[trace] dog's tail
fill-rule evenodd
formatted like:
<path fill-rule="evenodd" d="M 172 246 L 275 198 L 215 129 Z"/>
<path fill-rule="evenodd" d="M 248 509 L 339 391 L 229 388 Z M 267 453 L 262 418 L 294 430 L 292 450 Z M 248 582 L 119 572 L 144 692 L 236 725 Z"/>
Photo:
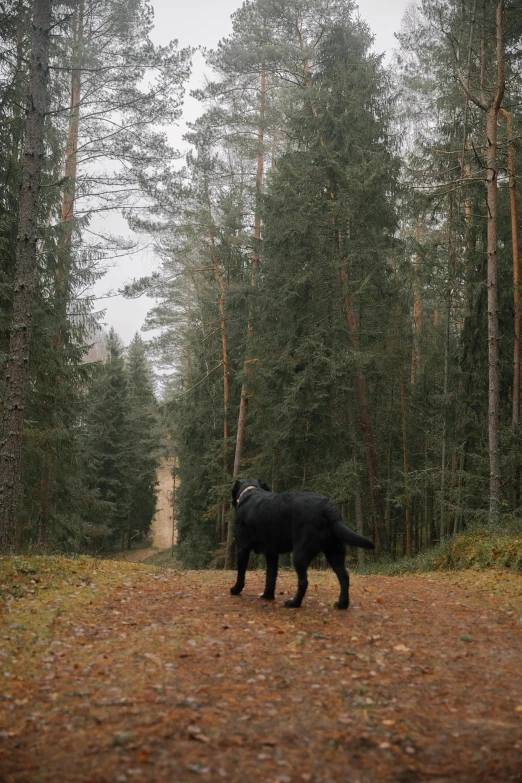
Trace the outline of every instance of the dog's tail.
<path fill-rule="evenodd" d="M 349 545 L 355 547 L 372 550 L 375 549 L 374 543 L 369 539 L 350 530 L 344 523 L 337 510 L 333 506 L 330 518 L 335 532 L 339 538 Z"/>

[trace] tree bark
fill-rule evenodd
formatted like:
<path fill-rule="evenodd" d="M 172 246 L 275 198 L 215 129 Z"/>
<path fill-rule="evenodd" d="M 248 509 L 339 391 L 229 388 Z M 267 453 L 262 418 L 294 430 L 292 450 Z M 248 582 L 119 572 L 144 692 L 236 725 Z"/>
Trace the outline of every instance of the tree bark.
<path fill-rule="evenodd" d="M 381 552 L 382 544 L 383 522 L 384 518 L 376 453 L 374 443 L 373 428 L 371 422 L 369 402 L 367 397 L 365 381 L 361 367 L 360 352 L 357 321 L 352 299 L 348 289 L 348 275 L 345 267 L 340 272 L 343 293 L 344 305 L 350 340 L 354 353 L 356 365 L 356 389 L 360 415 L 362 433 L 365 446 L 366 461 L 369 480 L 374 532 L 374 541 L 377 553 Z"/>
<path fill-rule="evenodd" d="M 415 258 L 413 266 L 413 322 L 414 328 L 411 367 L 411 376 L 410 381 L 412 385 L 415 383 L 415 376 L 420 363 L 421 356 L 420 351 L 420 335 L 422 327 L 422 300 L 419 282 L 420 255 L 418 250 L 420 242 L 420 222 L 417 217 L 415 237 L 417 248 L 415 254 Z"/>
<path fill-rule="evenodd" d="M 512 114 L 501 108 L 500 113 L 505 120 L 507 127 L 507 162 L 509 190 L 512 246 L 513 280 L 514 341 L 513 350 L 513 396 L 512 419 L 514 424 L 518 423 L 520 418 L 520 343 L 521 331 L 519 275 L 519 241 L 517 211 L 517 203 L 515 173 L 515 159 Z"/>
<path fill-rule="evenodd" d="M 403 451 L 404 489 L 405 491 L 405 553 L 407 557 L 411 557 L 413 553 L 412 548 L 411 509 L 410 508 L 411 500 L 408 488 L 408 456 L 407 433 L 407 422 L 406 399 L 404 381 L 402 371 L 399 371 L 399 380 L 401 404 L 402 431 Z"/>
<path fill-rule="evenodd" d="M 356 532 L 361 536 L 364 534 L 363 517 L 361 493 L 358 481 L 355 486 L 355 493 L 354 500 L 355 506 Z M 357 548 L 357 555 L 358 567 L 361 568 L 365 565 L 365 551 L 361 548 Z"/>
<path fill-rule="evenodd" d="M 485 64 L 486 60 L 485 33 L 483 28 L 481 44 L 481 61 L 480 98 L 473 95 L 459 70 L 458 75 L 462 87 L 469 99 L 485 112 L 486 122 L 486 170 L 486 185 L 488 217 L 487 222 L 487 296 L 488 318 L 488 426 L 490 483 L 489 496 L 489 520 L 492 524 L 499 515 L 501 504 L 500 424 L 500 384 L 498 286 L 497 241 L 497 204 L 498 196 L 497 173 L 497 124 L 505 89 L 505 79 L 503 25 L 504 0 L 498 0 L 496 10 L 496 89 L 486 100 L 485 91 Z"/>
<path fill-rule="evenodd" d="M 498 115 L 504 93 L 505 82 L 504 77 L 502 21 L 503 0 L 500 0 L 497 7 L 497 52 L 498 86 L 497 92 L 486 113 L 487 154 L 487 203 L 488 209 L 487 232 L 487 252 L 488 264 L 487 274 L 489 395 L 488 417 L 489 431 L 490 477 L 490 497 L 489 512 L 490 522 L 494 522 L 499 515 L 501 504 L 500 426 L 500 373 L 499 350 L 498 274 L 497 251 L 497 199 L 498 195 L 497 178 L 497 127 Z"/>
<path fill-rule="evenodd" d="M 34 293 L 37 277 L 37 248 L 39 193 L 44 159 L 44 124 L 47 102 L 47 89 L 49 74 L 49 48 L 51 17 L 51 0 L 34 0 L 25 142 L 17 240 L 13 306 L 4 398 L 2 435 L 0 441 L 0 551 L 13 551 L 18 545 L 20 529 L 19 511 L 20 503 L 22 442 L 25 406 L 29 379 L 29 356 Z"/>
<path fill-rule="evenodd" d="M 446 464 L 447 442 L 447 410 L 449 378 L 449 349 L 451 306 L 451 292 L 449 276 L 448 277 L 448 290 L 446 310 L 446 318 L 444 344 L 443 386 L 443 418 L 442 441 L 441 468 L 440 501 L 439 540 L 441 544 L 445 536 L 445 504 L 446 482 Z"/>

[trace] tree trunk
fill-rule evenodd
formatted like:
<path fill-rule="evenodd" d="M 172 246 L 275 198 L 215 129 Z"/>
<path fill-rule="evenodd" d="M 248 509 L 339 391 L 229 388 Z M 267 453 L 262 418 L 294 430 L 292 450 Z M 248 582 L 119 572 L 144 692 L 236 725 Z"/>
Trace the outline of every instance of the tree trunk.
<path fill-rule="evenodd" d="M 365 446 L 366 460 L 370 489 L 370 494 L 374 527 L 374 541 L 377 553 L 381 551 L 382 545 L 383 523 L 384 518 L 376 453 L 374 443 L 373 430 L 371 422 L 369 402 L 366 393 L 365 379 L 362 373 L 357 322 L 353 302 L 348 290 L 348 276 L 345 266 L 340 272 L 344 301 L 345 313 L 347 321 L 350 340 L 354 353 L 356 365 L 356 389 L 360 415 L 362 433 Z"/>
<path fill-rule="evenodd" d="M 503 24 L 504 0 L 498 0 L 496 10 L 496 85 L 495 90 L 486 101 L 485 90 L 485 65 L 486 61 L 485 30 L 482 31 L 481 50 L 481 76 L 480 99 L 473 95 L 459 70 L 458 76 L 465 93 L 486 115 L 486 140 L 487 146 L 486 159 L 487 207 L 488 211 L 487 226 L 487 295 L 488 317 L 488 425 L 490 483 L 489 502 L 489 520 L 492 524 L 499 515 L 501 503 L 500 416 L 499 396 L 500 392 L 498 288 L 497 237 L 497 199 L 498 195 L 497 176 L 497 122 L 505 90 L 505 81 Z"/>
<path fill-rule="evenodd" d="M 357 482 L 355 486 L 355 508 L 356 528 L 356 532 L 360 535 L 364 535 L 363 516 L 361 495 L 359 483 Z M 359 568 L 363 568 L 365 561 L 365 551 L 361 548 L 357 548 L 357 559 Z"/>
<path fill-rule="evenodd" d="M 19 536 L 19 509 L 20 501 L 22 442 L 24 414 L 29 378 L 29 356 L 34 293 L 37 277 L 37 247 L 39 194 L 44 158 L 44 123 L 47 101 L 47 89 L 49 69 L 49 47 L 51 16 L 51 0 L 34 0 L 32 36 L 29 77 L 29 96 L 27 106 L 26 129 L 17 239 L 13 306 L 4 398 L 2 435 L 0 445 L 0 550 L 9 551 L 17 547 Z"/>
<path fill-rule="evenodd" d="M 447 410 L 449 375 L 449 348 L 451 305 L 451 295 L 450 282 L 448 278 L 448 292 L 446 308 L 446 323 L 444 343 L 443 395 L 443 418 L 442 441 L 441 468 L 440 497 L 439 541 L 442 543 L 445 535 L 445 502 L 446 480 L 446 463 L 447 441 Z"/>
<path fill-rule="evenodd" d="M 401 403 L 402 427 L 403 453 L 404 486 L 405 496 L 405 530 L 406 534 L 405 553 L 407 557 L 412 557 L 412 541 L 411 514 L 410 505 L 411 501 L 408 488 L 408 461 L 406 400 L 403 375 L 401 370 L 399 374 L 399 379 Z"/>
<path fill-rule="evenodd" d="M 420 354 L 420 336 L 422 325 L 422 300 L 419 282 L 419 277 L 420 255 L 418 249 L 420 241 L 420 222 L 417 217 L 416 226 L 416 232 L 415 236 L 417 248 L 415 254 L 415 258 L 413 266 L 413 321 L 414 329 L 412 353 L 411 368 L 411 384 L 415 384 L 415 378 L 417 370 L 420 364 L 421 355 Z"/>
<path fill-rule="evenodd" d="M 490 497 L 489 512 L 490 522 L 494 522 L 499 515 L 501 503 L 501 477 L 499 432 L 500 428 L 499 327 L 498 296 L 497 231 L 497 179 L 496 160 L 498 107 L 494 103 L 487 113 L 486 121 L 487 143 L 487 204 L 488 208 L 487 235 L 487 259 L 488 345 L 489 391 L 488 422 L 490 466 Z"/>
<path fill-rule="evenodd" d="M 511 225 L 513 276 L 513 300 L 514 322 L 513 371 L 513 396 L 512 419 L 514 424 L 518 423 L 520 418 L 520 346 L 521 328 L 520 305 L 519 274 L 519 244 L 515 171 L 515 159 L 512 114 L 502 108 L 499 113 L 506 120 L 507 130 L 507 161 Z"/>

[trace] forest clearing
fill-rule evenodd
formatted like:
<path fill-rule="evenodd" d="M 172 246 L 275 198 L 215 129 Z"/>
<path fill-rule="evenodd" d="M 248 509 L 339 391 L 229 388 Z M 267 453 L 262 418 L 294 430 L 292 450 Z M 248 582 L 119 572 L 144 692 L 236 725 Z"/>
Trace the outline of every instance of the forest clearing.
<path fill-rule="evenodd" d="M 19 558 L 0 561 L 3 606 L 1 625 L 0 766 L 2 783 L 123 783 L 127 781 L 258 781 L 262 783 L 372 783 L 376 781 L 467 783 L 522 781 L 522 677 L 519 658 L 522 644 L 522 576 L 499 571 L 432 574 L 399 577 L 353 576 L 349 612 L 331 609 L 338 587 L 333 572 L 310 571 L 310 588 L 300 611 L 284 609 L 283 600 L 294 588 L 295 574 L 281 572 L 275 603 L 259 600 L 264 574 L 250 571 L 242 598 L 228 595 L 235 574 L 225 571 L 175 571 L 138 564 L 80 558 Z"/>

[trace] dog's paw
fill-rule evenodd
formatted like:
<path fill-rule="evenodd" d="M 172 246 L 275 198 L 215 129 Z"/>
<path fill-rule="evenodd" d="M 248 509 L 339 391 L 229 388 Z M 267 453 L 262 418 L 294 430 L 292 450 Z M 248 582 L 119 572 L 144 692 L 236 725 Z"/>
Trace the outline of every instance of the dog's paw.
<path fill-rule="evenodd" d="M 260 595 L 260 598 L 266 600 L 274 600 L 275 598 L 275 594 L 265 593 L 264 593 Z"/>
<path fill-rule="evenodd" d="M 296 600 L 292 599 L 291 600 L 287 600 L 284 605 L 288 608 L 300 608 L 301 604 L 300 602 L 296 602 L 294 601 Z"/>
<path fill-rule="evenodd" d="M 234 585 L 234 586 L 230 588 L 230 593 L 233 595 L 239 595 L 241 592 L 243 588 L 236 585 Z"/>
<path fill-rule="evenodd" d="M 335 602 L 334 607 L 335 608 L 339 610 L 347 610 L 348 608 L 348 603 L 342 602 Z"/>

